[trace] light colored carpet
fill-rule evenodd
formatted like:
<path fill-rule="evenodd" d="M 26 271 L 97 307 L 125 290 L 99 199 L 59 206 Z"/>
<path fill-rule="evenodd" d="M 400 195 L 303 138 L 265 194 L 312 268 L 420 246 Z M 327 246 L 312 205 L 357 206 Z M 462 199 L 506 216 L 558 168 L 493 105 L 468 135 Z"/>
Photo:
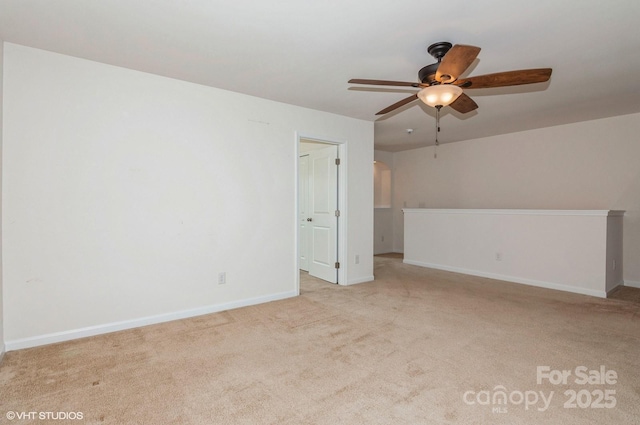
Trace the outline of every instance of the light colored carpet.
<path fill-rule="evenodd" d="M 81 412 L 84 419 L 49 423 L 120 424 L 628 424 L 640 422 L 640 304 L 619 300 L 606 300 L 405 265 L 396 257 L 375 257 L 376 281 L 347 287 L 328 284 L 303 274 L 301 297 L 59 344 L 7 353 L 0 368 L 0 423 L 48 423 L 40 419 L 5 421 L 6 412 Z M 616 384 L 576 384 L 575 368 L 599 369 L 601 365 L 617 374 Z M 566 384 L 536 383 L 538 365 L 572 372 Z M 533 402 L 534 393 L 552 397 L 546 410 L 541 399 L 527 408 L 520 400 L 520 394 Z M 504 405 L 492 397 L 502 389 L 509 397 Z M 575 408 L 565 407 L 573 391 L 578 395 Z M 600 392 L 609 394 L 598 402 Z"/>

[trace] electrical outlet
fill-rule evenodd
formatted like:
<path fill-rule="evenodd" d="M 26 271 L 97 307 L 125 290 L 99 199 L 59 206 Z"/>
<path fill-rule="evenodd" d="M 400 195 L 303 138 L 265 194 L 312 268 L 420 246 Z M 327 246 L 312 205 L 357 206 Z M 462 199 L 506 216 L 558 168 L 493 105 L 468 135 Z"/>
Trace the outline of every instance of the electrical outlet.
<path fill-rule="evenodd" d="M 226 272 L 222 272 L 218 274 L 218 283 L 219 285 L 226 284 Z"/>
<path fill-rule="evenodd" d="M 384 242 L 384 235 L 382 235 L 381 238 L 381 242 Z"/>
<path fill-rule="evenodd" d="M 613 270 L 616 270 L 616 260 L 614 259 L 612 263 L 612 266 Z"/>
<path fill-rule="evenodd" d="M 360 262 L 360 256 L 356 254 L 355 257 L 355 264 L 359 264 Z"/>
<path fill-rule="evenodd" d="M 497 261 L 502 261 L 502 254 L 500 252 L 496 252 L 495 255 L 496 262 Z"/>

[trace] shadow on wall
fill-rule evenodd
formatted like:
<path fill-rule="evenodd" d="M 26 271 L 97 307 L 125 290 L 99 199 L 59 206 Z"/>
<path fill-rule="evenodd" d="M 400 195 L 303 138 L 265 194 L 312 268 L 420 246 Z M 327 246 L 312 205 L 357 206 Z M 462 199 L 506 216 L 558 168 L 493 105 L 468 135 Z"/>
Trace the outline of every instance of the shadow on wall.
<path fill-rule="evenodd" d="M 391 169 L 386 163 L 379 161 L 374 161 L 374 208 L 391 208 Z"/>
<path fill-rule="evenodd" d="M 374 254 L 388 253 L 393 251 L 393 227 L 391 203 L 391 168 L 384 162 L 377 160 L 374 163 L 373 177 L 374 177 Z"/>

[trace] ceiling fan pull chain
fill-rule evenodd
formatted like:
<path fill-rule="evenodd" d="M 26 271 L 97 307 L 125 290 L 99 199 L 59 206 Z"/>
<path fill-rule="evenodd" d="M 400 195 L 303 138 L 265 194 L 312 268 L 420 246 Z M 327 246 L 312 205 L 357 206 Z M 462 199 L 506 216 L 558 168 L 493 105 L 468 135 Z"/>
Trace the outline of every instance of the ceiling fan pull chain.
<path fill-rule="evenodd" d="M 440 133 L 440 122 L 439 124 L 440 118 L 440 109 L 443 107 L 439 105 L 437 106 L 436 107 L 436 133 L 435 142 L 434 155 L 434 159 L 437 159 L 437 147 L 439 146 L 438 135 L 439 131 Z"/>

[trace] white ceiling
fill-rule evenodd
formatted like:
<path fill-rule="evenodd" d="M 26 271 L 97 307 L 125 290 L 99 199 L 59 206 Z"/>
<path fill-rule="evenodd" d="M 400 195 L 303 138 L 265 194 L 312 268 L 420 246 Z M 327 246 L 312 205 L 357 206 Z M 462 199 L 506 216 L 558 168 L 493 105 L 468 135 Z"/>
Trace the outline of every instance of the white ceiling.
<path fill-rule="evenodd" d="M 483 50 L 465 77 L 517 69 L 550 67 L 554 70 L 550 82 L 512 88 L 472 90 L 465 91 L 480 105 L 478 110 L 465 115 L 443 108 L 440 138 L 442 143 L 592 119 L 640 112 L 640 0 L 479 0 L 475 1 L 381 0 L 0 0 L 0 37 L 6 41 L 306 107 L 375 122 L 375 142 L 378 149 L 393 151 L 434 144 L 435 136 L 435 111 L 417 101 L 379 119 L 374 113 L 416 91 L 411 90 L 348 85 L 349 78 L 359 78 L 416 81 L 418 69 L 435 61 L 426 51 L 428 45 L 440 41 L 480 46 Z"/>

